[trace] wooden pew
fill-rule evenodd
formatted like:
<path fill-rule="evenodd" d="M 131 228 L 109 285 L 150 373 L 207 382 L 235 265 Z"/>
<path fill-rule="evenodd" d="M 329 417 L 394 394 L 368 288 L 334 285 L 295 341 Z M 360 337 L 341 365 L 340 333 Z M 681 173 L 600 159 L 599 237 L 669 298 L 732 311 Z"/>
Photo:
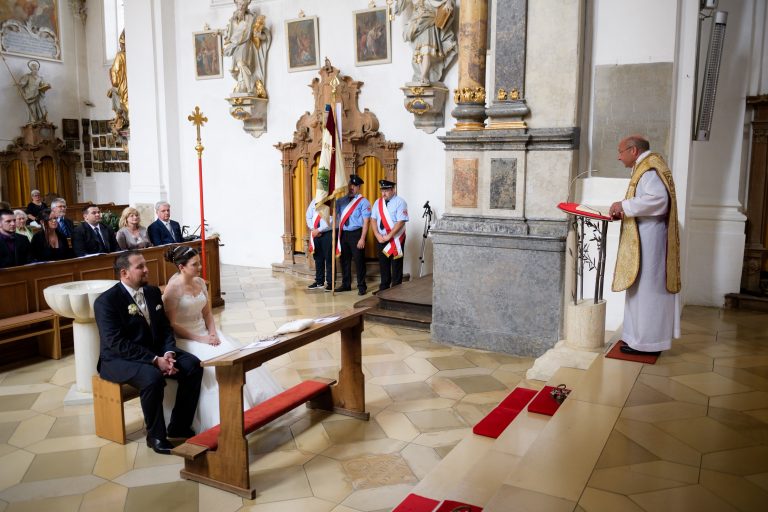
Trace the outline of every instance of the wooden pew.
<path fill-rule="evenodd" d="M 250 499 L 255 498 L 255 489 L 250 488 L 249 457 L 246 436 L 249 432 L 275 418 L 276 407 L 281 407 L 283 413 L 311 398 L 309 406 L 324 409 L 365 420 L 369 420 L 369 414 L 365 411 L 364 378 L 362 370 L 361 335 L 364 328 L 363 317 L 368 308 L 358 308 L 328 315 L 337 319 L 327 323 L 316 323 L 308 330 L 287 335 L 284 340 L 266 348 L 240 349 L 203 362 L 203 366 L 215 367 L 219 390 L 219 401 L 221 424 L 208 431 L 201 433 L 175 448 L 172 453 L 184 457 L 186 466 L 180 472 L 181 477 L 225 490 Z M 288 352 L 339 331 L 341 335 L 341 366 L 336 385 L 316 379 L 305 382 L 247 411 L 243 412 L 243 390 L 246 372 Z M 329 388 L 331 393 L 324 393 L 324 388 Z"/>
<path fill-rule="evenodd" d="M 42 293 L 45 288 L 55 284 L 95 279 L 116 279 L 113 265 L 116 253 L 100 255 L 0 269 L 0 319 L 7 319 L 44 311 L 50 309 Z M 149 283 L 156 286 L 165 285 L 170 277 L 177 271 L 176 267 L 163 259 L 168 246 L 148 247 L 139 251 L 145 256 L 149 270 Z M 221 292 L 218 238 L 206 239 L 208 276 L 212 307 L 218 307 L 224 304 Z M 23 341 L 4 342 L 4 334 L 0 331 L 0 361 L 7 362 L 31 356 L 33 352 L 19 345 Z M 71 320 L 61 318 L 59 328 L 64 329 L 71 329 Z M 199 250 L 202 243 L 198 240 L 181 244 L 195 247 Z M 71 344 L 71 330 L 64 337 Z"/>

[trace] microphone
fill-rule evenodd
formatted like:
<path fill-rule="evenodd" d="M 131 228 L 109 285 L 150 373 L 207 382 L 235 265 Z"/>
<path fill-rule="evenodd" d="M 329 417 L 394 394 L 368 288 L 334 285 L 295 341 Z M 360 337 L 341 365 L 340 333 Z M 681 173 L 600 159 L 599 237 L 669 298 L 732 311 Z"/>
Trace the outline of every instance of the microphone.
<path fill-rule="evenodd" d="M 593 173 L 597 173 L 600 171 L 596 170 L 587 170 L 577 174 L 570 182 L 568 188 L 568 193 L 566 198 L 566 202 L 571 202 L 570 200 L 571 196 L 572 188 L 577 179 L 591 172 Z"/>

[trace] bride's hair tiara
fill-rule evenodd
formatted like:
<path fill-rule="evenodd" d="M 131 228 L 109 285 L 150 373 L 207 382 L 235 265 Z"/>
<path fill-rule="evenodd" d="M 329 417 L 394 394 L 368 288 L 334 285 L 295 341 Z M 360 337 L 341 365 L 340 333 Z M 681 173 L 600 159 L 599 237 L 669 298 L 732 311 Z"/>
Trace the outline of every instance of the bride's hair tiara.
<path fill-rule="evenodd" d="M 168 249 L 165 254 L 165 260 L 174 264 L 175 265 L 186 265 L 189 260 L 198 254 L 198 251 L 193 247 L 180 245 Z"/>

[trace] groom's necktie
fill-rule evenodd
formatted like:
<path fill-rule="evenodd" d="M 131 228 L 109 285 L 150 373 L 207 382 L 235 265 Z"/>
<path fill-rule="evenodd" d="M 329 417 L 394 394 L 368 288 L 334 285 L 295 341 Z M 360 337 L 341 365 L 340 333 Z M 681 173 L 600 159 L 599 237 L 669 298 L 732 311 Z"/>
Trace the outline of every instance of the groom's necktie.
<path fill-rule="evenodd" d="M 139 288 L 136 293 L 134 297 L 137 305 L 141 311 L 147 323 L 150 324 L 150 320 L 149 311 L 145 299 L 143 289 Z"/>

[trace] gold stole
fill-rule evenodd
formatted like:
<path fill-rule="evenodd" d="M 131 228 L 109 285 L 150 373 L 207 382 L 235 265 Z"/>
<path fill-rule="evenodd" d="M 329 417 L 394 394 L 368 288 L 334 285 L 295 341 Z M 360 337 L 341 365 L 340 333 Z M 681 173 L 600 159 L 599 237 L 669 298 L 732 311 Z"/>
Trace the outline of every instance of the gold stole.
<path fill-rule="evenodd" d="M 638 182 L 644 173 L 655 169 L 666 188 L 669 195 L 669 207 L 667 219 L 668 226 L 666 260 L 666 290 L 671 293 L 679 293 L 681 286 L 679 255 L 679 233 L 677 216 L 676 193 L 671 171 L 658 153 L 651 153 L 635 167 L 624 199 L 634 198 Z M 622 221 L 618 253 L 612 288 L 614 292 L 624 291 L 633 285 L 639 272 L 640 266 L 640 242 L 638 226 L 635 217 L 625 217 Z"/>

